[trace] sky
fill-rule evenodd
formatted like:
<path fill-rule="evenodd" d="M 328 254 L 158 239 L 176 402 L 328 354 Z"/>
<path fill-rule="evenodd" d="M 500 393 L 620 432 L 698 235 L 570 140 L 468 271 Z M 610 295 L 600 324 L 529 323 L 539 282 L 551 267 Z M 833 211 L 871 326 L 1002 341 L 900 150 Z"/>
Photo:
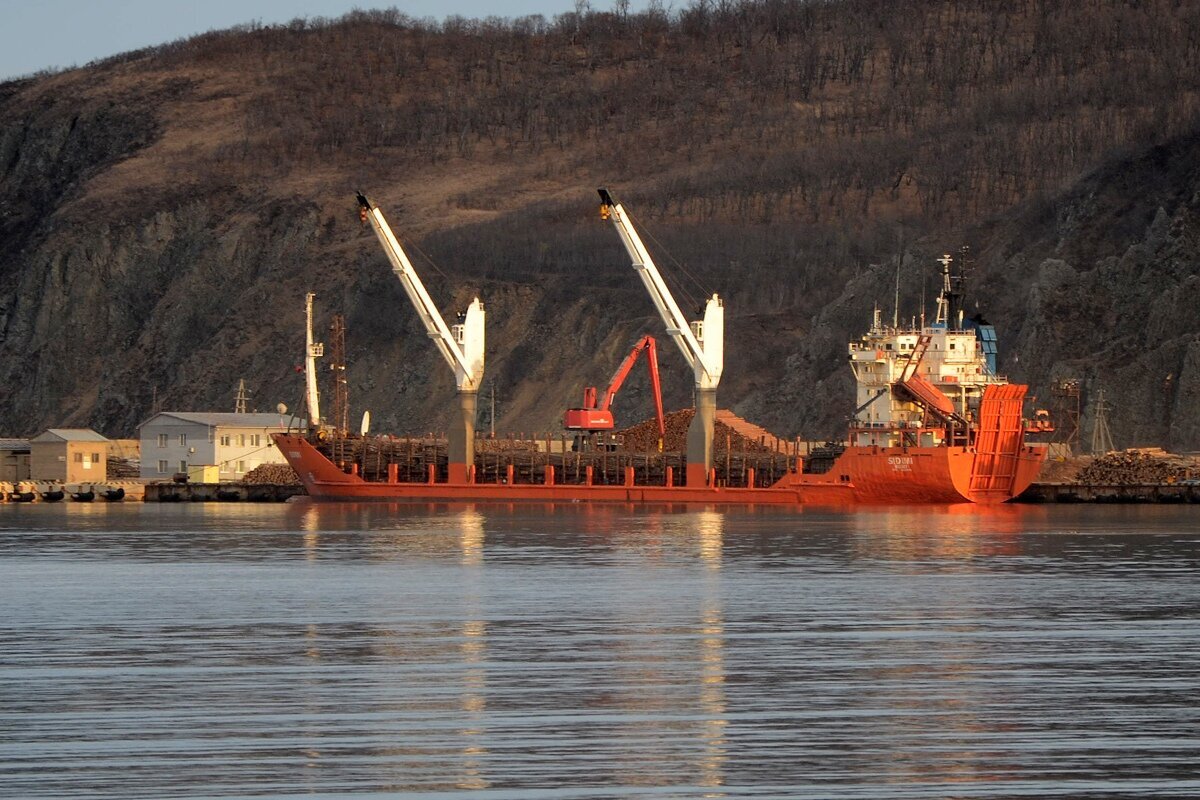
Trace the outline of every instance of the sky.
<path fill-rule="evenodd" d="M 0 80 L 23 76 L 40 70 L 81 66 L 92 60 L 256 20 L 264 24 L 283 23 L 299 17 L 338 17 L 352 10 L 394 7 L 413 17 L 441 19 L 448 15 L 516 17 L 539 13 L 549 17 L 574 9 L 574 0 L 389 0 L 380 3 L 369 0 L 0 0 Z M 592 8 L 607 10 L 614 4 L 609 0 L 592 0 Z M 632 8 L 645 5 L 634 2 Z"/>

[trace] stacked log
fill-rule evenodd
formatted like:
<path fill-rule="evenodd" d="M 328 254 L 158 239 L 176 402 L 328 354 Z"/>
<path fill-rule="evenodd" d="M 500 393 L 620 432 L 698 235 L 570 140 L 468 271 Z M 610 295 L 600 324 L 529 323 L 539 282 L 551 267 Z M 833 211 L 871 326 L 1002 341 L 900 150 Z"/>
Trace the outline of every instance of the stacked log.
<path fill-rule="evenodd" d="M 622 449 L 631 452 L 657 452 L 659 437 L 657 421 L 653 418 L 616 432 L 617 439 L 622 442 Z M 685 409 L 664 414 L 665 435 L 662 450 L 666 452 L 680 452 L 686 449 L 687 430 L 694 415 L 694 409 Z"/>
<path fill-rule="evenodd" d="M 714 425 L 714 449 L 718 452 L 770 453 L 775 451 L 774 443 L 768 444 L 748 438 L 717 419 Z M 656 419 L 650 419 L 617 432 L 623 443 L 623 449 L 632 452 L 652 452 L 658 449 L 658 428 Z M 663 446 L 663 452 L 681 452 L 686 450 L 687 432 L 695 413 L 695 409 L 684 409 L 664 415 L 665 434 Z"/>
<path fill-rule="evenodd" d="M 278 485 L 285 486 L 298 485 L 300 482 L 297 475 L 289 465 L 283 464 L 261 464 L 243 476 L 241 483 L 256 485 Z"/>
<path fill-rule="evenodd" d="M 1188 478 L 1194 466 L 1190 460 L 1179 456 L 1173 456 L 1162 451 L 1152 452 L 1141 450 L 1132 450 L 1107 454 L 1094 458 L 1091 463 L 1079 471 L 1073 482 L 1084 485 L 1126 486 L 1171 484 Z"/>
<path fill-rule="evenodd" d="M 140 475 L 140 465 L 138 461 L 114 456 L 106 456 L 106 476 L 110 479 L 138 478 Z"/>
<path fill-rule="evenodd" d="M 1038 483 L 1079 483 L 1079 473 L 1093 462 L 1093 456 L 1078 456 L 1069 458 L 1049 459 L 1044 463 L 1037 479 Z"/>
<path fill-rule="evenodd" d="M 536 451 L 538 447 L 538 440 L 522 438 L 518 439 L 510 438 L 481 438 L 476 440 L 476 453 L 498 453 L 518 451 Z"/>

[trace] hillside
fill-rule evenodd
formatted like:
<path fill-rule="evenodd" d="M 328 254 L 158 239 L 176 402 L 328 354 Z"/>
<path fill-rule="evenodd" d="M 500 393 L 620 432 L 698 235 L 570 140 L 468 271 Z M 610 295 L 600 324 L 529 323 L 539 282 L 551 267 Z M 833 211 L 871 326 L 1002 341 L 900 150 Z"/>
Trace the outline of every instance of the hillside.
<path fill-rule="evenodd" d="M 1197 278 L 1195 132 L 1200 129 L 1200 8 L 1162 0 L 1143 2 L 804 2 L 778 0 L 739 4 L 696 3 L 683 10 L 425 24 L 388 11 L 209 34 L 69 71 L 0 85 L 0 433 L 24 434 L 46 425 L 91 425 L 111 435 L 128 435 L 152 408 L 226 408 L 243 376 L 260 408 L 298 404 L 304 292 L 315 291 L 322 319 L 347 314 L 351 404 L 371 410 L 380 430 L 438 429 L 453 389 L 370 233 L 359 227 L 352 192 L 362 188 L 422 253 L 429 288 L 447 313 L 480 293 L 488 307 L 488 384 L 495 386 L 500 428 L 549 429 L 584 386 L 604 380 L 637 335 L 660 328 L 611 227 L 597 220 L 594 188 L 607 184 L 643 225 L 686 306 L 715 290 L 728 301 L 727 366 L 720 403 L 784 435 L 832 436 L 851 407 L 843 344 L 868 324 L 873 303 L 889 307 L 899 258 L 906 314 L 932 289 L 932 257 L 967 242 L 977 256 L 971 290 L 1000 328 L 1005 371 L 1043 391 L 1049 378 L 1071 371 L 1105 386 L 1142 388 L 1114 396 L 1116 419 L 1139 442 L 1200 449 L 1195 303 L 1187 304 Z M 689 403 L 689 374 L 675 353 L 664 350 L 664 382 L 670 407 Z M 647 411 L 645 379 L 635 372 L 619 403 L 636 419 Z"/>

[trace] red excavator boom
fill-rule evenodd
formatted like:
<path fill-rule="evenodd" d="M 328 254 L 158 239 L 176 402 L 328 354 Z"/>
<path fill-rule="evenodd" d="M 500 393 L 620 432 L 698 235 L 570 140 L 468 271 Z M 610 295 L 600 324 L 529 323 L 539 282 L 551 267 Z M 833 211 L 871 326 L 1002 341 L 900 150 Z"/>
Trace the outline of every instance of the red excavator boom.
<path fill-rule="evenodd" d="M 613 430 L 614 422 L 611 407 L 616 395 L 642 352 L 646 353 L 656 411 L 656 416 L 660 438 L 666 435 L 657 358 L 656 341 L 652 336 L 646 335 L 637 342 L 613 375 L 599 402 L 596 386 L 584 389 L 583 407 L 568 409 L 564 415 L 564 427 L 569 430 L 592 432 Z"/>

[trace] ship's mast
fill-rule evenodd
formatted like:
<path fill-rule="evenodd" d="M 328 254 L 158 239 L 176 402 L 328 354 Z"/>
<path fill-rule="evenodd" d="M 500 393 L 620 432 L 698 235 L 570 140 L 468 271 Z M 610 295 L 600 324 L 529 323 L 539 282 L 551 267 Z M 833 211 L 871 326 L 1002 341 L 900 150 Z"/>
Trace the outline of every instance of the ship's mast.
<path fill-rule="evenodd" d="M 899 330 L 899 312 L 901 280 L 901 272 L 903 265 L 905 249 L 904 244 L 903 227 L 900 231 L 896 261 L 893 318 L 893 329 Z"/>
<path fill-rule="evenodd" d="M 316 358 L 324 356 L 323 343 L 314 342 L 313 331 L 313 301 L 315 294 L 310 292 L 306 294 L 306 355 L 305 366 L 306 396 L 310 427 L 314 430 L 320 429 L 320 415 L 316 368 Z"/>
<path fill-rule="evenodd" d="M 935 326 L 949 327 L 951 286 L 949 267 L 953 260 L 949 253 L 936 260 L 942 265 L 943 288 L 936 301 Z"/>

